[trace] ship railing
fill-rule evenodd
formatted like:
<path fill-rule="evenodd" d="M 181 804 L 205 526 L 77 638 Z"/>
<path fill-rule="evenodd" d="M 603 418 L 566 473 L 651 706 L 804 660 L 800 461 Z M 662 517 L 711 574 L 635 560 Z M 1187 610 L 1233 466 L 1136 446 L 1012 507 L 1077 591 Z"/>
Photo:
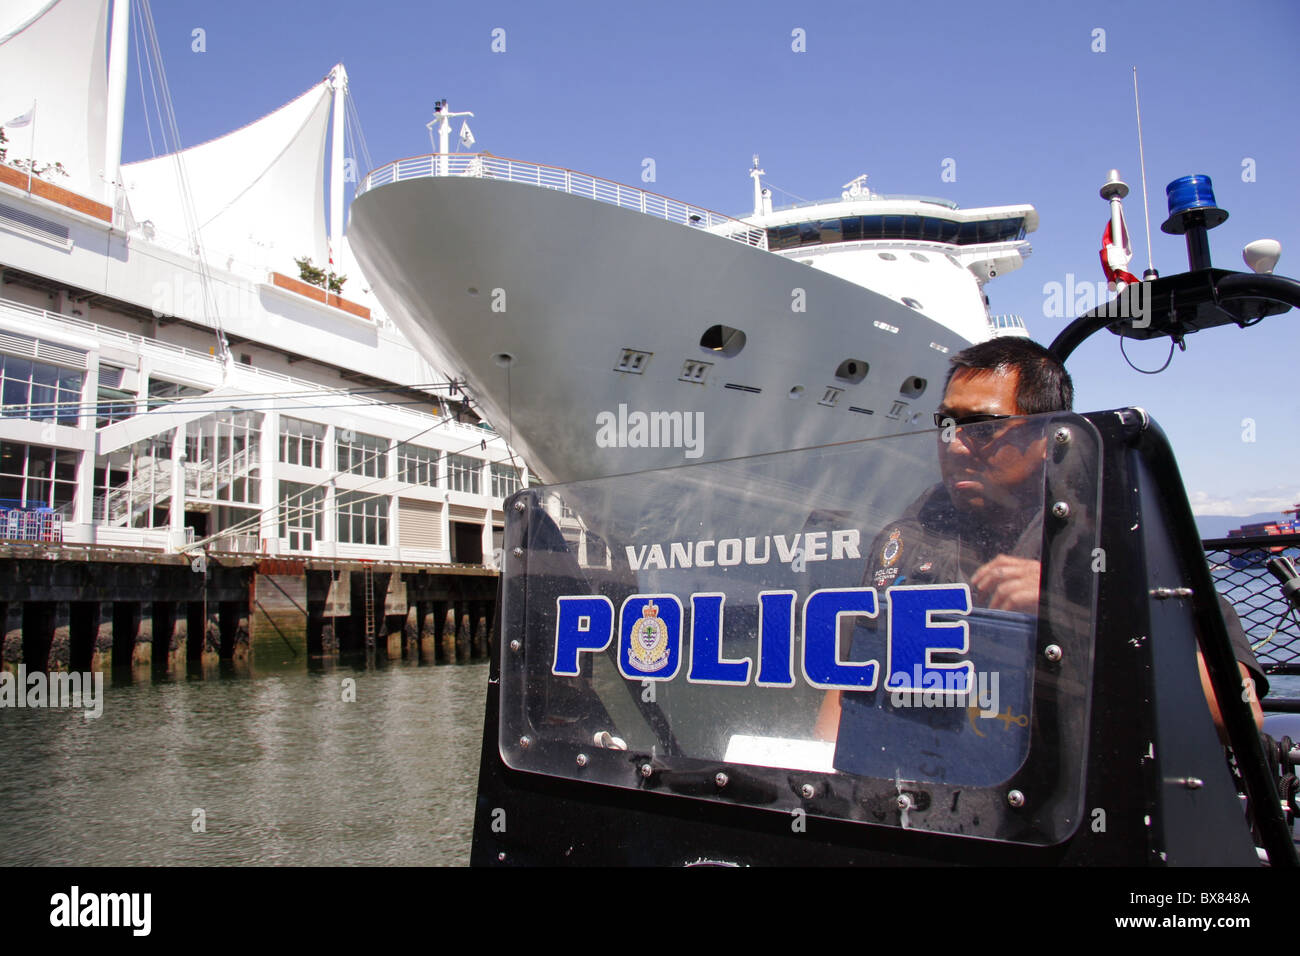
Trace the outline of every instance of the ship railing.
<path fill-rule="evenodd" d="M 960 209 L 959 204 L 951 199 L 917 194 L 887 194 L 872 192 L 868 195 L 864 195 L 815 200 L 807 200 L 773 207 L 772 212 L 781 212 L 845 202 L 874 201 L 916 202 L 940 206 L 952 210 Z"/>
<path fill-rule="evenodd" d="M 988 315 L 988 323 L 991 334 L 995 337 L 1016 336 L 1028 337 L 1028 333 L 1024 318 L 1018 314 Z"/>
<path fill-rule="evenodd" d="M 683 225 L 712 231 L 721 236 L 756 248 L 767 249 L 766 231 L 730 216 L 634 187 L 564 168 L 498 157 L 483 152 L 427 155 L 395 161 L 370 172 L 358 185 L 355 196 L 359 197 L 370 189 L 404 180 L 435 177 L 463 177 L 493 179 L 547 188 L 617 206 Z"/>

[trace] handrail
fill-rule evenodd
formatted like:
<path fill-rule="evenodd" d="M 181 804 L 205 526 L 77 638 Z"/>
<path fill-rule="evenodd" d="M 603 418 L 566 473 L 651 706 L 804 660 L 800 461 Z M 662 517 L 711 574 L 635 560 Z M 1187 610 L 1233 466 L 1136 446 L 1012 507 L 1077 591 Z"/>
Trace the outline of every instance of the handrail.
<path fill-rule="evenodd" d="M 212 355 L 59 313 L 53 313 L 12 300 L 0 298 L 0 309 L 29 315 L 44 321 L 92 333 L 100 337 L 125 342 L 136 348 L 164 352 L 202 363 L 217 371 L 221 369 L 221 360 Z M 293 377 L 273 370 L 240 366 L 236 369 L 239 374 L 247 374 L 281 380 L 303 391 L 331 391 L 328 387 L 312 381 Z M 418 409 L 387 405 L 388 409 L 394 414 L 414 416 L 426 421 L 441 417 Z M 485 428 L 447 420 L 444 425 L 453 431 L 462 430 L 482 438 Z M 386 405 L 382 400 L 369 396 L 348 392 L 344 395 L 360 404 L 373 405 Z M 491 438 L 499 437 L 498 433 L 492 432 Z"/>
<path fill-rule="evenodd" d="M 868 195 L 864 195 L 816 200 L 807 200 L 795 203 L 774 206 L 771 212 L 776 213 L 818 206 L 832 205 L 846 202 L 875 201 L 917 202 L 944 207 L 950 210 L 960 210 L 960 206 L 956 201 L 944 198 L 917 194 L 888 194 L 872 192 Z"/>
<path fill-rule="evenodd" d="M 494 156 L 486 153 L 455 153 L 418 156 L 391 162 L 368 173 L 356 188 L 354 200 L 373 188 L 408 179 L 443 177 L 461 177 L 495 179 L 551 189 L 636 211 L 679 224 L 716 231 L 718 235 L 763 250 L 768 248 L 766 231 L 730 216 L 634 187 L 569 169 Z"/>

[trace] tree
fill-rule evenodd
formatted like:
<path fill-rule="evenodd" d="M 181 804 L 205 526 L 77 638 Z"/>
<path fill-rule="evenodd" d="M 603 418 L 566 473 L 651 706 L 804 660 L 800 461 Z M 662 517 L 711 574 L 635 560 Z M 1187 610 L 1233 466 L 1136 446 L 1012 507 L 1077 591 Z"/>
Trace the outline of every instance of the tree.
<path fill-rule="evenodd" d="M 327 274 L 325 269 L 313 265 L 311 257 L 301 257 L 294 260 L 300 271 L 300 279 L 305 282 L 328 290 L 336 294 L 341 294 L 343 286 L 348 276 L 331 273 Z"/>
<path fill-rule="evenodd" d="M 8 138 L 0 125 L 0 164 L 6 164 L 23 171 L 42 178 L 46 173 L 52 172 L 67 178 L 68 174 L 60 162 L 48 163 L 40 167 L 31 159 L 21 159 L 11 160 L 7 159 L 8 145 Z"/>

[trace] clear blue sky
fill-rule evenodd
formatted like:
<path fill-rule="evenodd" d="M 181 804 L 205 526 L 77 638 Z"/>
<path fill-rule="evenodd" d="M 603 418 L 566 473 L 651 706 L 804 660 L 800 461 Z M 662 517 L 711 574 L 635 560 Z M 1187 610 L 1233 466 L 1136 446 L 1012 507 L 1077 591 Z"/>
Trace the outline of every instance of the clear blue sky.
<path fill-rule="evenodd" d="M 945 195 L 965 206 L 1033 202 L 1042 220 L 1025 267 L 988 285 L 993 310 L 1024 314 L 1034 338 L 1049 343 L 1068 319 L 1045 315 L 1047 284 L 1101 280 L 1097 249 L 1108 209 L 1096 192 L 1113 166 L 1135 188 L 1126 205 L 1139 275 L 1146 259 L 1130 67 L 1140 70 L 1155 265 L 1166 275 L 1187 268 L 1183 241 L 1158 232 L 1166 213 L 1164 185 L 1185 173 L 1208 173 L 1231 219 L 1209 235 L 1216 266 L 1242 270 L 1241 247 L 1253 238 L 1274 237 L 1284 245 L 1278 272 L 1300 277 L 1300 125 L 1296 122 L 1300 69 L 1300 6 L 1289 0 L 1212 4 L 1205 2 L 913 4 L 715 2 L 447 4 L 169 0 L 153 6 L 183 141 L 194 144 L 249 122 L 299 94 L 343 60 L 375 163 L 430 151 L 425 126 L 436 98 L 475 112 L 476 147 L 506 156 L 569 167 L 623 182 L 639 182 L 644 157 L 656 160 L 655 191 L 732 214 L 751 210 L 750 156 L 759 153 L 770 184 L 810 200 L 838 195 L 841 185 L 864 171 L 880 191 Z M 1244 514 L 1300 501 L 1300 313 L 1245 331 L 1228 328 L 1197 334 L 1159 377 L 1139 375 L 1125 365 L 1113 335 L 1096 336 L 1070 360 L 1081 411 L 1140 403 L 1170 434 L 1197 512 Z M 149 156 L 134 73 L 128 98 L 126 160 Z M 1129 357 L 1148 368 L 1164 362 L 1167 343 L 1133 343 Z M 505 30 L 505 52 L 491 51 L 493 29 Z M 944 159 L 955 160 L 956 182 L 941 180 Z M 204 29 L 206 52 L 192 52 L 195 28 Z M 793 51 L 795 29 L 804 30 L 806 51 Z M 1243 441 L 1245 418 L 1254 422 L 1254 442 Z"/>

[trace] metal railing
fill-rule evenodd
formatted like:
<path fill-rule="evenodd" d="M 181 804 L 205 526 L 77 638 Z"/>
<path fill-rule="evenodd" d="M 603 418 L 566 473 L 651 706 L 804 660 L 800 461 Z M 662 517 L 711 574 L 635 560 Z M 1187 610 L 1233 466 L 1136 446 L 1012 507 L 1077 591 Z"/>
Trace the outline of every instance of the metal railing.
<path fill-rule="evenodd" d="M 148 459 L 141 463 L 128 482 L 108 489 L 107 494 L 94 498 L 93 523 L 125 527 L 137 514 L 160 507 L 172 497 L 172 463 L 171 459 Z M 225 501 L 218 498 L 219 494 L 236 480 L 247 477 L 259 463 L 257 449 L 243 448 L 215 464 L 210 461 L 186 462 L 182 468 L 186 500 L 207 499 L 208 503 L 246 505 L 251 502 Z"/>
<path fill-rule="evenodd" d="M 1287 554 L 1294 560 L 1300 559 L 1300 534 L 1211 539 L 1203 542 L 1207 560 L 1217 588 L 1234 606 L 1261 666 L 1269 673 L 1300 674 L 1300 614 L 1283 600 L 1279 583 L 1266 568 L 1265 562 L 1276 555 Z"/>
<path fill-rule="evenodd" d="M 859 195 L 846 198 L 842 195 L 838 197 L 818 200 L 806 200 L 772 207 L 774 213 L 814 207 L 831 205 L 844 202 L 871 201 L 883 201 L 916 202 L 939 206 L 952 210 L 960 209 L 959 204 L 954 200 L 938 197 L 915 194 L 887 194 L 872 192 L 868 195 Z"/>
<path fill-rule="evenodd" d="M 211 543 L 211 551 L 246 554 L 259 553 L 260 549 L 260 542 L 258 534 L 228 534 L 215 537 Z"/>
<path fill-rule="evenodd" d="M 63 542 L 63 514 L 54 510 L 36 510 L 16 508 L 0 508 L 0 539 L 52 543 Z"/>
<path fill-rule="evenodd" d="M 92 333 L 99 337 L 127 344 L 142 353 L 182 359 L 201 364 L 211 372 L 214 381 L 220 381 L 222 362 L 213 355 L 58 313 L 54 313 L 11 300 L 0 299 L 0 313 L 7 312 L 39 319 L 43 322 L 66 326 L 71 329 Z M 268 369 L 236 366 L 233 373 L 238 377 L 248 376 L 255 379 L 267 378 L 291 384 L 299 391 L 316 391 L 327 393 L 333 390 L 316 382 L 298 378 Z M 385 414 L 415 418 L 427 422 L 440 416 L 407 407 L 396 406 L 374 397 L 347 391 L 345 397 L 362 405 L 385 406 Z M 471 425 L 449 421 L 444 423 L 451 431 L 461 430 L 468 434 L 482 435 L 484 429 Z"/>
<path fill-rule="evenodd" d="M 1000 314 L 998 315 L 988 315 L 988 321 L 989 329 L 994 336 L 1028 336 L 1025 320 L 1018 314 Z"/>
<path fill-rule="evenodd" d="M 568 169 L 480 154 L 457 153 L 427 155 L 395 161 L 372 171 L 358 184 L 354 200 L 373 188 L 404 180 L 437 177 L 463 177 L 501 180 L 551 189 L 636 211 L 682 225 L 707 229 L 719 235 L 756 248 L 767 250 L 767 231 L 729 216 L 633 187 Z"/>

